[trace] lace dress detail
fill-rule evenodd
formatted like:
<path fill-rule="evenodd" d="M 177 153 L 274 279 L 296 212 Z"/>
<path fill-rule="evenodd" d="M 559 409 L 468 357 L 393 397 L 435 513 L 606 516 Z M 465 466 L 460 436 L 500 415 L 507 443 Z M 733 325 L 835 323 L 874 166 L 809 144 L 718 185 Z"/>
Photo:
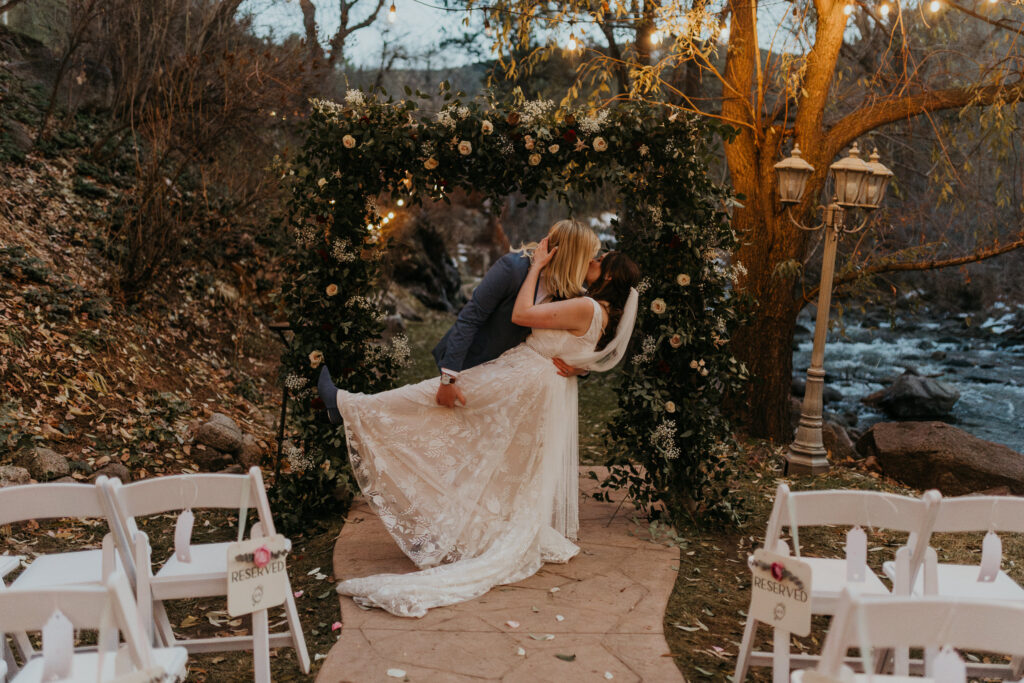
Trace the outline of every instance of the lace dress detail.
<path fill-rule="evenodd" d="M 517 582 L 535 573 L 544 562 L 566 562 L 580 551 L 573 542 L 578 527 L 576 379 L 560 377 L 550 358 L 593 349 L 601 335 L 602 309 L 594 302 L 594 316 L 587 332 L 580 338 L 564 330 L 534 330 L 525 342 L 494 360 L 462 372 L 458 380 L 469 405 L 449 409 L 435 404 L 436 378 L 373 395 L 338 392 L 338 407 L 343 417 L 352 469 L 367 501 L 405 554 L 421 569 L 408 574 L 384 574 L 341 581 L 337 590 L 365 606 L 377 606 L 399 616 L 423 616 L 428 609 L 476 598 L 497 585 Z"/>

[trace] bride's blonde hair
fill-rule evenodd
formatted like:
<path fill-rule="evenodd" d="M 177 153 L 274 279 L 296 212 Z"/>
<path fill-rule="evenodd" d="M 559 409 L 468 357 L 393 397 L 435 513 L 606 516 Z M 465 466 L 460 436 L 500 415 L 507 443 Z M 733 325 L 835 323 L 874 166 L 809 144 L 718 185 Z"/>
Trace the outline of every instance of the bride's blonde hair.
<path fill-rule="evenodd" d="M 599 252 L 601 242 L 593 230 L 580 221 L 573 219 L 564 219 L 553 224 L 548 233 L 548 249 L 559 248 L 541 274 L 545 290 L 554 298 L 567 299 L 581 295 L 584 291 L 585 279 L 590 260 Z M 531 256 L 538 243 L 530 243 L 521 248 Z"/>

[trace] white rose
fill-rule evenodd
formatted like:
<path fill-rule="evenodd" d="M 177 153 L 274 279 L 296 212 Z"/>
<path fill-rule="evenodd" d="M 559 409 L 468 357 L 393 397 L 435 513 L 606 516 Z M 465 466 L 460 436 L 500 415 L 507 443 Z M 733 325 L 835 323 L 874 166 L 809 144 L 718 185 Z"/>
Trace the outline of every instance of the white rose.
<path fill-rule="evenodd" d="M 560 148 L 558 144 L 553 144 L 548 147 L 548 152 L 554 154 L 558 152 Z"/>
<path fill-rule="evenodd" d="M 470 141 L 463 140 L 458 143 L 458 150 L 461 155 L 466 156 L 472 153 L 472 146 Z"/>
<path fill-rule="evenodd" d="M 332 297 L 338 294 L 339 289 L 337 285 L 332 283 L 326 287 L 326 293 L 328 297 Z"/>
<path fill-rule="evenodd" d="M 677 283 L 681 286 L 686 286 L 691 283 L 691 279 L 689 275 L 685 273 L 680 273 L 676 279 Z"/>
<path fill-rule="evenodd" d="M 667 413 L 676 413 L 676 405 L 671 401 L 667 401 L 664 406 Z"/>
<path fill-rule="evenodd" d="M 679 348 L 683 344 L 681 335 L 677 334 L 673 334 L 669 340 L 670 345 L 674 348 Z"/>
<path fill-rule="evenodd" d="M 540 164 L 541 158 L 540 154 L 535 153 L 530 155 L 528 161 L 531 166 L 536 166 Z"/>
<path fill-rule="evenodd" d="M 659 315 L 665 313 L 667 306 L 663 299 L 658 298 L 651 302 L 651 309 L 654 313 Z"/>
<path fill-rule="evenodd" d="M 484 135 L 490 135 L 493 131 L 493 126 L 491 122 L 487 120 L 484 120 L 481 125 L 481 130 Z"/>
<path fill-rule="evenodd" d="M 602 137 L 599 136 L 594 139 L 593 144 L 593 149 L 596 151 L 601 152 L 606 150 L 608 146 L 606 140 Z"/>
<path fill-rule="evenodd" d="M 357 143 L 354 137 L 350 135 L 345 135 L 342 140 L 343 146 L 346 148 L 350 149 L 355 147 Z"/>
<path fill-rule="evenodd" d="M 322 352 L 318 350 L 314 350 L 309 354 L 309 358 L 311 367 L 315 369 L 321 365 L 324 361 L 324 357 Z"/>
<path fill-rule="evenodd" d="M 424 167 L 428 170 L 432 170 L 437 167 L 439 163 L 435 157 L 431 157 L 424 161 Z"/>

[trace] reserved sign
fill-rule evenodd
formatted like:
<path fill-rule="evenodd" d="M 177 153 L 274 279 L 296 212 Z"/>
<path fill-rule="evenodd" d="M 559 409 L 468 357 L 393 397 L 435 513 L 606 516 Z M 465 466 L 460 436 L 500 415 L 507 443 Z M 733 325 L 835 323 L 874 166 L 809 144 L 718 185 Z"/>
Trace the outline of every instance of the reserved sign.
<path fill-rule="evenodd" d="M 806 636 L 810 633 L 811 617 L 810 597 L 811 589 L 811 570 L 809 565 L 795 557 L 782 555 L 759 549 L 754 552 L 749 562 L 752 573 L 752 579 L 750 615 L 756 620 L 799 636 Z"/>
<path fill-rule="evenodd" d="M 227 597 L 227 611 L 232 618 L 277 606 L 285 602 L 289 585 L 285 559 L 291 543 L 282 535 L 270 536 L 229 544 L 227 551 L 228 584 Z"/>

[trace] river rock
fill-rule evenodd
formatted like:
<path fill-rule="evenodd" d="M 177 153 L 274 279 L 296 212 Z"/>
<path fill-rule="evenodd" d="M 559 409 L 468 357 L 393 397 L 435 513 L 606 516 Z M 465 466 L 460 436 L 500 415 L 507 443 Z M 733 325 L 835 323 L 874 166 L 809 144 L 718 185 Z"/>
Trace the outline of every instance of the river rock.
<path fill-rule="evenodd" d="M 207 422 L 200 426 L 195 437 L 196 442 L 208 446 L 217 451 L 231 453 L 237 452 L 242 447 L 243 434 L 233 419 L 221 413 L 214 413 Z"/>
<path fill-rule="evenodd" d="M 28 470 L 22 467 L 10 465 L 0 465 L 0 488 L 30 483 L 31 476 Z"/>
<path fill-rule="evenodd" d="M 824 447 L 829 453 L 833 462 L 838 462 L 848 459 L 856 459 L 860 457 L 853 441 L 844 427 L 835 421 L 825 421 L 822 427 L 822 439 Z"/>
<path fill-rule="evenodd" d="M 947 416 L 960 396 L 958 390 L 948 383 L 915 374 L 911 371 L 907 371 L 896 379 L 891 386 L 860 399 L 863 403 L 877 406 L 890 417 L 898 419 L 916 419 Z"/>
<path fill-rule="evenodd" d="M 856 448 L 863 456 L 875 456 L 885 474 L 917 489 L 937 488 L 945 495 L 953 496 L 988 490 L 1000 486 L 1007 486 L 1014 495 L 1024 495 L 1024 456 L 1006 446 L 983 440 L 943 422 L 929 421 L 925 422 L 893 422 L 876 424 L 857 441 Z"/>
<path fill-rule="evenodd" d="M 124 464 L 117 462 L 111 462 L 96 470 L 90 476 L 88 481 L 94 481 L 100 476 L 106 476 L 111 479 L 116 478 L 125 483 L 132 481 L 130 470 Z"/>
<path fill-rule="evenodd" d="M 825 384 L 822 391 L 823 402 L 828 403 L 841 401 L 843 397 L 841 392 L 828 384 Z M 804 397 L 806 390 L 806 379 L 798 376 L 793 378 L 791 386 L 791 393 L 795 396 Z"/>
<path fill-rule="evenodd" d="M 19 461 L 28 470 L 32 478 L 38 481 L 49 481 L 70 474 L 70 467 L 68 459 L 64 456 L 48 448 L 42 447 L 36 447 Z"/>

